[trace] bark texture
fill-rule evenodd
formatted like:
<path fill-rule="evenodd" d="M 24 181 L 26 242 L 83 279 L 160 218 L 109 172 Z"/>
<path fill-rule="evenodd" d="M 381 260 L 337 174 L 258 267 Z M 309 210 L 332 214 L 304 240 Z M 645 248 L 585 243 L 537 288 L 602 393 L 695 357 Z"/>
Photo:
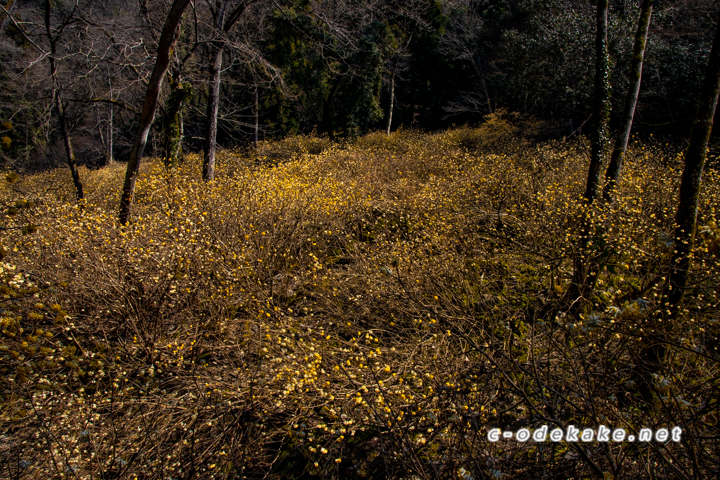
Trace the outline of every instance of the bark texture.
<path fill-rule="evenodd" d="M 141 159 L 147 142 L 148 135 L 156 113 L 158 102 L 158 98 L 164 77 L 170 62 L 171 52 L 175 39 L 175 33 L 190 0 L 175 0 L 164 25 L 159 42 L 156 63 L 149 82 L 137 132 L 128 163 L 120 205 L 119 220 L 124 226 L 128 222 Z"/>
<path fill-rule="evenodd" d="M 685 165 L 682 176 L 678 206 L 675 221 L 676 225 L 674 253 L 669 269 L 667 289 L 663 298 L 665 307 L 660 315 L 672 318 L 675 314 L 687 288 L 688 276 L 692 258 L 691 251 L 693 246 L 697 217 L 698 202 L 702 181 L 702 176 L 707 150 L 720 90 L 720 24 L 716 30 L 694 121 L 687 149 L 685 153 Z M 653 377 L 660 371 L 668 349 L 668 322 L 657 323 L 647 332 L 639 356 L 638 364 L 632 373 L 632 378 L 642 399 L 650 406 L 654 397 Z"/>
<path fill-rule="evenodd" d="M 613 192 L 619 180 L 628 143 L 640 89 L 645 52 L 650 22 L 654 0 L 643 0 L 640 17 L 636 33 L 632 60 L 629 75 L 630 81 L 625 102 L 621 125 L 606 173 L 606 177 L 604 189 L 604 196 L 607 201 L 611 200 Z"/>

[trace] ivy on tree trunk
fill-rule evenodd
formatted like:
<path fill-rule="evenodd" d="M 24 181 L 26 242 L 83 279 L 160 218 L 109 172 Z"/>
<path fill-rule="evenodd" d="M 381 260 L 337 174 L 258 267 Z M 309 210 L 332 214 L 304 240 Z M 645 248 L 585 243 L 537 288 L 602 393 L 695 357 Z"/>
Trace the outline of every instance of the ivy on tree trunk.
<path fill-rule="evenodd" d="M 636 33 L 633 54 L 629 74 L 630 81 L 626 98 L 621 125 L 606 173 L 606 182 L 604 188 L 604 196 L 606 201 L 611 200 L 613 191 L 619 180 L 623 162 L 628 143 L 640 89 L 643 65 L 648 33 L 654 0 L 643 0 L 640 17 Z"/>
<path fill-rule="evenodd" d="M 597 25 L 595 48 L 596 57 L 594 91 L 594 102 L 593 113 L 595 121 L 595 128 L 593 129 L 591 149 L 591 159 L 586 187 L 585 198 L 588 203 L 592 203 L 598 195 L 600 188 L 600 175 L 605 151 L 608 141 L 608 123 L 611 105 L 610 100 L 610 70 L 607 39 L 608 29 L 608 0 L 598 0 L 596 21 Z"/>
<path fill-rule="evenodd" d="M 591 158 L 585 194 L 586 206 L 590 207 L 600 191 L 600 175 L 607 143 L 608 121 L 610 110 L 609 60 L 607 43 L 608 23 L 608 0 L 598 0 L 596 22 L 597 27 L 596 34 L 595 51 L 596 55 L 593 116 L 595 120 L 591 148 Z M 566 294 L 573 315 L 578 314 L 584 305 L 585 300 L 597 277 L 597 261 L 593 259 L 589 248 L 592 244 L 591 239 L 594 234 L 589 210 L 581 220 L 580 237 L 578 244 L 578 251 L 575 255 L 573 277 L 571 284 Z"/>
<path fill-rule="evenodd" d="M 166 106 L 164 126 L 163 150 L 164 159 L 166 168 L 176 168 L 179 164 L 182 153 L 182 141 L 181 122 L 183 106 L 185 105 L 192 95 L 192 87 L 190 83 L 185 83 L 175 82 L 171 86 L 171 92 Z"/>

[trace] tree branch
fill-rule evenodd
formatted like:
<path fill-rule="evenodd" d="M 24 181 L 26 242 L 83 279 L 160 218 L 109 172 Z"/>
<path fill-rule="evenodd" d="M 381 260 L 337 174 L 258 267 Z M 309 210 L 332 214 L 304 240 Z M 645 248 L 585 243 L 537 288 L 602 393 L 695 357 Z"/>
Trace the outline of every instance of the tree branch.
<path fill-rule="evenodd" d="M 79 103 L 106 103 L 116 105 L 124 109 L 136 114 L 141 113 L 136 108 L 129 105 L 127 103 L 116 100 L 109 99 L 103 98 L 92 98 L 90 99 L 65 99 L 65 101 Z"/>

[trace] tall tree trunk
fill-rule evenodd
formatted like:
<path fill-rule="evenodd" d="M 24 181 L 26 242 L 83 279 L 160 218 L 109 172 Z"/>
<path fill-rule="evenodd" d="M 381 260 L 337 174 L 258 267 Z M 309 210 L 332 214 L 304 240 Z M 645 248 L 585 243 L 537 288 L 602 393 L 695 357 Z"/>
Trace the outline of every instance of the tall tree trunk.
<path fill-rule="evenodd" d="M 30 145 L 30 131 L 31 125 L 27 122 L 26 121 L 25 130 L 25 149 L 24 153 L 26 165 L 29 161 Z"/>
<path fill-rule="evenodd" d="M 607 140 L 608 120 L 610 107 L 609 63 L 607 43 L 608 15 L 608 0 L 599 0 L 597 5 L 596 62 L 594 93 L 594 108 L 593 113 L 595 120 L 591 149 L 591 158 L 585 195 L 586 204 L 590 206 L 598 195 L 600 188 L 600 176 Z M 572 282 L 566 294 L 566 300 L 571 302 L 570 310 L 573 315 L 577 315 L 584 306 L 587 297 L 595 281 L 597 275 L 596 266 L 592 259 L 588 249 L 593 232 L 593 226 L 588 215 L 581 219 L 580 239 L 578 243 L 578 250 L 574 258 L 574 268 Z"/>
<path fill-rule="evenodd" d="M 607 143 L 608 119 L 610 111 L 610 86 L 609 77 L 610 73 L 607 41 L 608 21 L 608 0 L 598 0 L 597 9 L 597 29 L 595 47 L 596 59 L 593 114 L 595 118 L 595 127 L 593 133 L 591 149 L 591 159 L 585 195 L 585 199 L 590 203 L 594 201 L 600 191 L 600 175 Z"/>
<path fill-rule="evenodd" d="M 217 128 L 217 118 L 219 107 L 219 102 L 223 48 L 224 44 L 222 41 L 213 41 L 210 45 L 209 92 L 205 130 L 203 173 L 203 180 L 208 181 L 214 180 Z M 243 14 L 246 8 L 257 0 L 244 0 L 233 10 L 226 17 L 225 13 L 229 0 L 216 0 L 214 16 L 216 32 L 220 35 L 226 35 Z"/>
<path fill-rule="evenodd" d="M 184 112 L 181 110 L 179 114 L 179 147 L 178 158 L 181 164 L 184 160 L 182 149 L 182 143 L 184 140 Z"/>
<path fill-rule="evenodd" d="M 99 109 L 97 103 L 94 103 L 93 108 L 96 118 L 96 123 L 98 126 L 98 131 L 103 148 L 107 155 L 107 144 L 105 140 L 105 135 L 102 128 L 102 124 L 100 116 Z"/>
<path fill-rule="evenodd" d="M 211 45 L 211 59 L 209 72 L 210 89 L 207 107 L 204 150 L 203 177 L 204 181 L 210 181 L 214 179 L 217 129 L 217 118 L 219 107 L 219 102 L 223 48 L 222 43 L 216 42 Z"/>
<path fill-rule="evenodd" d="M 389 137 L 391 133 L 391 127 L 393 111 L 395 95 L 394 96 L 395 84 L 395 77 L 397 65 L 397 60 L 392 71 L 390 83 L 390 96 L 388 114 L 386 130 L 387 132 L 387 136 Z"/>
<path fill-rule="evenodd" d="M 335 96 L 343 78 L 344 78 L 344 73 L 340 73 L 336 78 L 330 91 L 328 97 L 325 101 L 323 107 L 323 121 L 329 140 L 334 141 L 335 138 L 334 133 L 334 102 Z"/>
<path fill-rule="evenodd" d="M 256 148 L 258 144 L 259 130 L 259 98 L 258 89 L 256 85 L 255 92 L 254 97 L 255 95 L 254 118 L 255 122 L 254 129 L 254 145 Z"/>
<path fill-rule="evenodd" d="M 621 126 L 606 174 L 606 182 L 604 188 L 604 197 L 607 202 L 611 200 L 613 191 L 619 180 L 623 162 L 628 143 L 640 89 L 643 65 L 648 33 L 654 0 L 643 0 L 639 22 L 635 37 L 634 49 L 629 74 L 630 82 L 625 102 Z"/>
<path fill-rule="evenodd" d="M 68 163 L 76 190 L 76 196 L 78 200 L 84 199 L 83 189 L 80 178 L 69 132 L 63 105 L 62 104 L 59 87 L 56 83 L 55 103 L 55 107 L 58 114 L 61 132 L 66 153 Z"/>
<path fill-rule="evenodd" d="M 108 154 L 106 163 L 109 164 L 113 162 L 113 152 L 114 144 L 113 146 L 114 112 L 114 108 L 113 104 L 110 104 L 109 109 L 110 109 L 109 113 L 108 134 Z"/>
<path fill-rule="evenodd" d="M 75 186 L 77 199 L 80 200 L 84 197 L 83 190 L 79 175 L 75 156 L 73 150 L 62 99 L 61 88 L 55 61 L 57 53 L 57 36 L 53 36 L 51 25 L 51 9 L 50 0 L 45 0 L 45 22 L 46 32 L 51 48 L 49 59 L 50 73 L 53 83 L 54 90 L 53 95 L 54 104 L 58 117 L 61 134 L 66 153 L 67 160 Z"/>
<path fill-rule="evenodd" d="M 113 162 L 113 140 L 114 104 L 111 102 L 109 106 L 109 110 L 108 137 L 108 154 L 107 158 L 106 163 L 109 164 Z M 108 70 L 108 79 L 109 97 L 111 101 L 113 100 L 112 95 L 112 88 L 110 75 Z"/>
<path fill-rule="evenodd" d="M 663 300 L 663 312 L 667 311 L 668 318 L 674 317 L 686 290 L 696 229 L 698 203 L 707 148 L 712 128 L 720 91 L 720 21 L 717 26 L 694 121 L 691 131 L 689 143 L 685 155 L 685 166 L 683 171 L 676 215 L 675 250 L 669 269 L 668 285 Z M 644 401 L 650 405 L 653 398 L 653 375 L 659 371 L 667 352 L 668 330 L 669 322 L 659 322 L 647 330 L 640 353 L 638 364 L 631 377 Z"/>
<path fill-rule="evenodd" d="M 707 67 L 694 122 L 691 130 L 689 143 L 685 155 L 685 166 L 683 171 L 680 189 L 678 209 L 676 215 L 675 252 L 670 271 L 668 300 L 671 306 L 677 305 L 681 300 L 687 285 L 687 278 L 691 260 L 690 252 L 694 243 L 697 218 L 698 203 L 709 138 L 711 133 L 720 90 L 720 21 L 716 31 Z"/>
<path fill-rule="evenodd" d="M 149 132 L 157 109 L 158 99 L 164 76 L 169 66 L 171 50 L 175 40 L 175 33 L 190 0 L 175 0 L 172 6 L 162 31 L 158 47 L 158 52 L 155 66 L 149 82 L 137 132 L 128 163 L 120 205 L 119 218 L 120 223 L 124 225 L 128 222 L 141 159 L 146 145 Z"/>
<path fill-rule="evenodd" d="M 488 113 L 490 114 L 494 113 L 489 95 L 484 74 L 482 67 L 481 59 L 477 51 L 472 62 L 477 75 L 480 80 L 481 84 L 485 97 L 488 107 Z M 525 105 L 524 109 L 526 110 L 527 96 L 526 92 L 525 101 Z"/>

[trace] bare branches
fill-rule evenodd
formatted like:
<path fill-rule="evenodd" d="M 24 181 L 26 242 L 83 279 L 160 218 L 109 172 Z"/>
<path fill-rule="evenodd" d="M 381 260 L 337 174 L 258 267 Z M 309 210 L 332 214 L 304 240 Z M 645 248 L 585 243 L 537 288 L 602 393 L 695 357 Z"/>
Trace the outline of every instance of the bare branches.
<path fill-rule="evenodd" d="M 140 113 L 138 109 L 124 102 L 116 100 L 104 98 L 91 98 L 87 99 L 66 99 L 66 101 L 80 103 L 103 103 L 115 105 L 120 107 L 132 113 L 136 114 Z"/>

